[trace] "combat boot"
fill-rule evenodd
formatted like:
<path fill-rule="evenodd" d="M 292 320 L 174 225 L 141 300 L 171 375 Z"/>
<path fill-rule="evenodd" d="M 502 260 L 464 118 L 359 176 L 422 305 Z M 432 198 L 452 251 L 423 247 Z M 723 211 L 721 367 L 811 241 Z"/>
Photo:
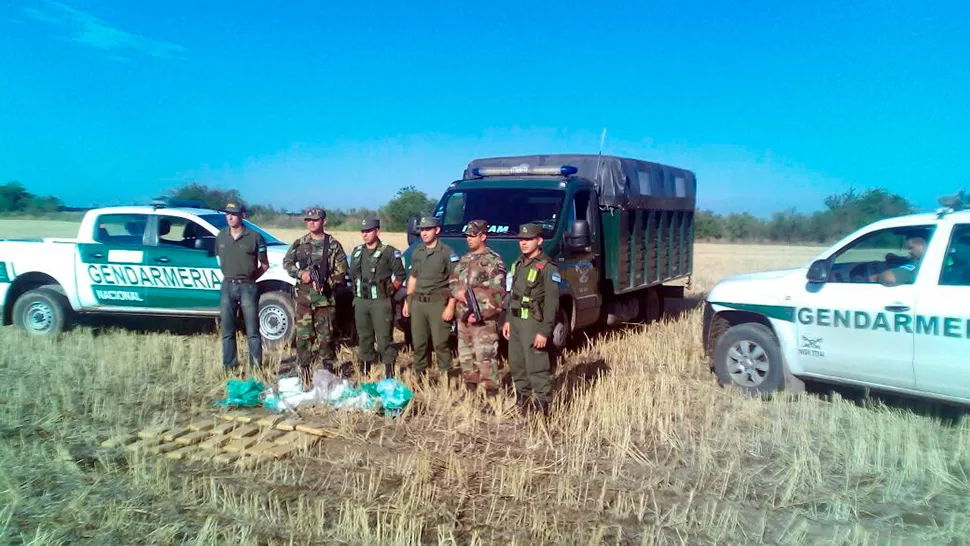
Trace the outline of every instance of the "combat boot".
<path fill-rule="evenodd" d="M 394 363 L 385 363 L 385 370 L 384 372 L 385 378 L 393 378 L 394 376 Z"/>
<path fill-rule="evenodd" d="M 361 370 L 360 368 L 361 375 L 365 375 L 365 376 L 369 374 L 371 369 L 372 363 L 371 361 L 362 361 L 361 364 Z"/>
<path fill-rule="evenodd" d="M 525 416 L 529 409 L 529 398 L 520 394 L 516 394 L 516 407 L 518 412 L 521 416 Z"/>
<path fill-rule="evenodd" d="M 549 401 L 536 401 L 536 411 L 541 414 L 544 418 L 548 419 L 549 415 Z"/>
<path fill-rule="evenodd" d="M 325 370 L 330 373 L 335 373 L 334 364 L 333 366 L 333 361 L 329 360 L 325 360 L 327 361 L 324 361 L 322 366 L 324 370 Z"/>

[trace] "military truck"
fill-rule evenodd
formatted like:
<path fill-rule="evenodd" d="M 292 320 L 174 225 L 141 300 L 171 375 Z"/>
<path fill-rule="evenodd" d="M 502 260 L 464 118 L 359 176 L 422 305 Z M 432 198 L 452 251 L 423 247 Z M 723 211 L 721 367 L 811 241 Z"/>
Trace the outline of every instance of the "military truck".
<path fill-rule="evenodd" d="M 591 154 L 556 154 L 481 158 L 470 161 L 461 178 L 450 183 L 432 213 L 441 220 L 441 239 L 461 254 L 468 251 L 462 231 L 467 222 L 478 217 L 490 223 L 488 243 L 510 266 L 520 253 L 516 236 L 520 225 L 533 222 L 543 225 L 543 250 L 557 262 L 562 274 L 560 310 L 553 333 L 554 348 L 562 350 L 575 332 L 593 326 L 610 326 L 633 321 L 653 321 L 662 315 L 665 300 L 683 297 L 685 284 L 689 284 L 693 266 L 696 177 L 688 170 L 632 158 Z M 409 219 L 405 265 L 409 269 L 411 252 L 420 241 L 416 216 Z M 409 334 L 408 319 L 398 316 L 397 327 Z"/>

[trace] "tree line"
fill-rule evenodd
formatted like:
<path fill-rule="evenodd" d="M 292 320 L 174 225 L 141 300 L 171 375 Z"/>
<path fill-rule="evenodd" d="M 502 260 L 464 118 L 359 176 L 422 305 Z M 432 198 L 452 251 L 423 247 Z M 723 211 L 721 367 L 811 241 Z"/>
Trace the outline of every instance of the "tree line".
<path fill-rule="evenodd" d="M 824 209 L 810 214 L 801 213 L 792 208 L 777 212 L 767 219 L 758 218 L 748 213 L 717 214 L 709 210 L 697 210 L 695 217 L 695 238 L 699 241 L 804 243 L 829 243 L 862 226 L 881 219 L 915 212 L 914 206 L 905 198 L 880 188 L 859 192 L 852 190 L 825 197 Z M 364 217 L 372 215 L 380 218 L 384 231 L 404 231 L 409 216 L 431 211 L 437 202 L 413 186 L 405 186 L 384 205 L 376 209 L 359 208 L 335 209 L 324 206 L 327 211 L 329 228 L 335 230 L 356 230 Z M 196 182 L 166 190 L 161 197 L 201 201 L 206 207 L 217 209 L 232 201 L 246 203 L 249 217 L 258 224 L 280 227 L 302 227 L 302 210 L 292 211 L 264 204 L 248 203 L 239 190 L 212 188 Z M 47 216 L 67 212 L 82 212 L 87 209 L 66 207 L 57 196 L 33 196 L 19 181 L 0 185 L 0 216 Z"/>

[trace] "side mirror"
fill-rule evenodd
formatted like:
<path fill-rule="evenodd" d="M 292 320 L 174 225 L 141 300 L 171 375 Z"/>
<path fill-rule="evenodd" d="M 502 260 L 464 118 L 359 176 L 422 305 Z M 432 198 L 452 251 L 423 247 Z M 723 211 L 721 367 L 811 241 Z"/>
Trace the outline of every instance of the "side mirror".
<path fill-rule="evenodd" d="M 807 274 L 808 281 L 815 283 L 824 283 L 828 281 L 830 276 L 830 263 L 826 260 L 817 260 L 810 265 Z"/>
<path fill-rule="evenodd" d="M 577 251 L 581 251 L 585 250 L 592 245 L 589 224 L 587 220 L 576 220 L 568 233 L 564 238 L 564 245 L 568 250 Z"/>
<path fill-rule="evenodd" d="M 215 249 L 215 238 L 211 237 L 202 237 L 195 240 L 194 244 L 194 248 L 198 250 L 206 250 L 209 254 L 213 254 Z"/>
<path fill-rule="evenodd" d="M 416 240 L 420 237 L 419 231 L 417 227 L 419 217 L 415 215 L 408 218 L 406 231 L 407 235 L 407 241 L 409 246 Z"/>

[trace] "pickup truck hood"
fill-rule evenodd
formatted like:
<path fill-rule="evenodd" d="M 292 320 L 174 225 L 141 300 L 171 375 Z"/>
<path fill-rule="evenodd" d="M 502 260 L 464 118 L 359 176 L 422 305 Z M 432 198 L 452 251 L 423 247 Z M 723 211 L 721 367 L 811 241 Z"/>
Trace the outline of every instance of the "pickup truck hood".
<path fill-rule="evenodd" d="M 782 269 L 737 275 L 724 279 L 713 287 L 707 296 L 707 300 L 712 303 L 735 307 L 739 304 L 750 305 L 778 305 L 789 300 L 794 285 L 798 283 L 804 283 L 807 268 Z"/>

